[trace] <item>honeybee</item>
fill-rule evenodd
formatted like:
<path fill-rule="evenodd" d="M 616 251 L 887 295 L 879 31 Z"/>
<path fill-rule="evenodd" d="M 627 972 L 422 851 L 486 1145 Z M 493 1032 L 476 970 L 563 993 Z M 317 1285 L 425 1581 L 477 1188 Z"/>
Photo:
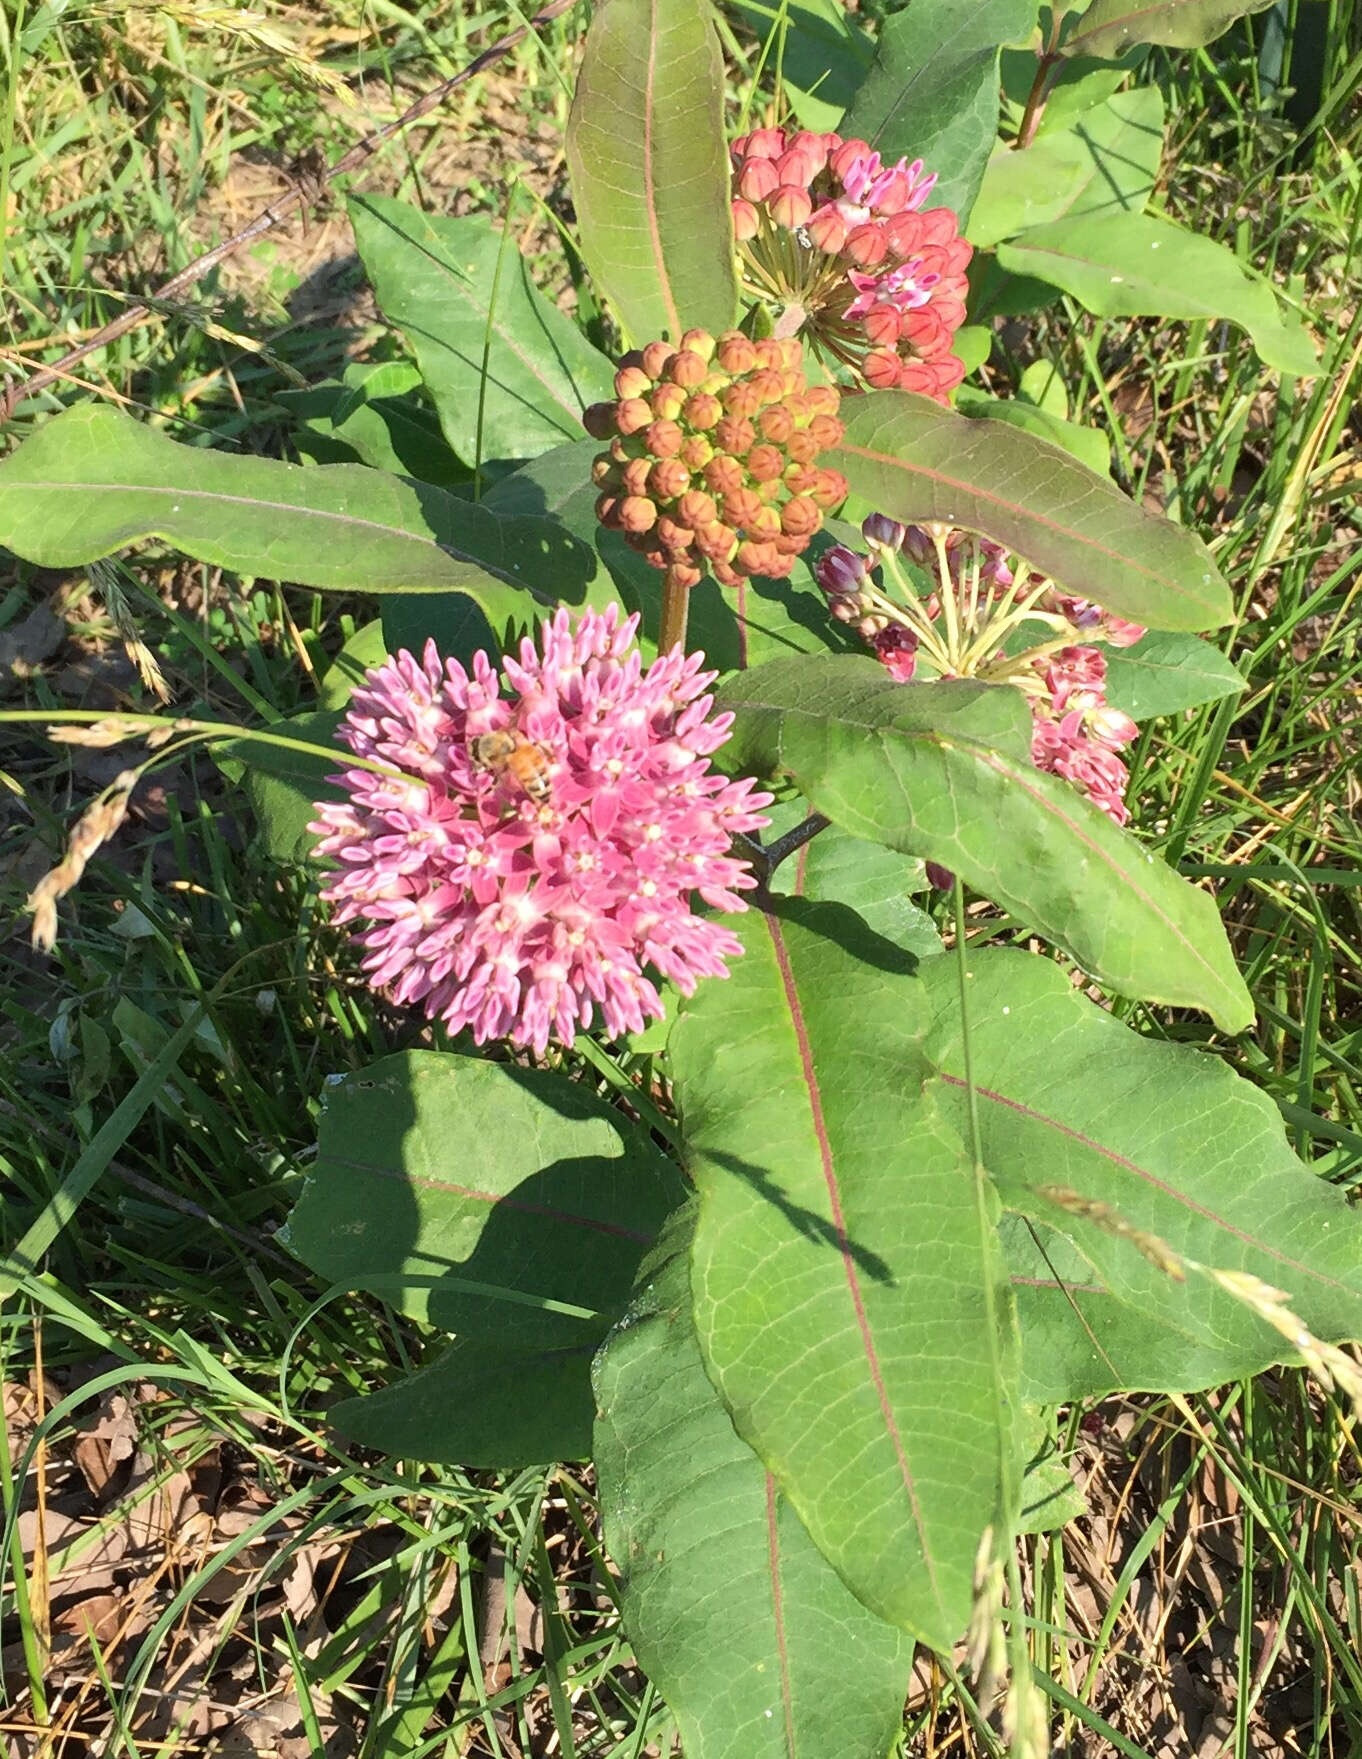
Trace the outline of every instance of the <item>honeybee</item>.
<path fill-rule="evenodd" d="M 484 734 L 472 740 L 469 750 L 474 763 L 503 781 L 513 781 L 531 801 L 543 803 L 550 797 L 553 755 L 543 744 L 530 740 L 515 727 Z"/>

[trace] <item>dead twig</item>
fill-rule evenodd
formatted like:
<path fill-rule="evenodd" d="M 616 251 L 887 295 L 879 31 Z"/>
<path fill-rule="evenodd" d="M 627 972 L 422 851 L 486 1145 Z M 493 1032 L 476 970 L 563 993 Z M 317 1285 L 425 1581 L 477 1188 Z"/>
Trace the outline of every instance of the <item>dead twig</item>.
<path fill-rule="evenodd" d="M 247 225 L 203 254 L 156 289 L 145 301 L 133 304 L 51 365 L 41 368 L 24 381 L 8 387 L 0 401 L 0 422 L 9 422 L 18 404 L 59 380 L 70 378 L 70 367 L 153 316 L 157 305 L 175 300 L 229 255 L 278 226 L 295 209 L 314 205 L 332 182 L 355 171 L 405 128 L 437 108 L 450 94 L 506 54 L 530 33 L 570 10 L 577 0 L 550 0 L 528 21 L 479 54 L 463 68 L 409 106 L 398 118 L 356 143 L 335 164 L 318 172 L 294 176 L 288 190 L 261 210 Z"/>

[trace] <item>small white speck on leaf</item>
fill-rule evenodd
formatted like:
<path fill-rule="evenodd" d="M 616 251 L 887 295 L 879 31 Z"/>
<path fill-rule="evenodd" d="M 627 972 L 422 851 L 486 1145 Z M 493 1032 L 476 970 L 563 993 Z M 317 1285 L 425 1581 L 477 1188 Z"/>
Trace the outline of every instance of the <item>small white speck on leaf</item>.
<path fill-rule="evenodd" d="M 1124 277 L 1118 275 L 1114 275 L 1110 278 L 1111 284 L 1119 284 L 1123 282 Z"/>

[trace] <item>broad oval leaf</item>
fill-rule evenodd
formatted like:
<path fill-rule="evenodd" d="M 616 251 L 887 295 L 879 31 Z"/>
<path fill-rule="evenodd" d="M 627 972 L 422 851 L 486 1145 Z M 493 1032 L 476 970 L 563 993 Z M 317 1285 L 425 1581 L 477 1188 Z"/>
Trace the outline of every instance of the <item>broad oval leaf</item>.
<path fill-rule="evenodd" d="M 1314 348 L 1299 319 L 1282 311 L 1269 284 L 1247 272 L 1229 248 L 1151 214 L 1109 213 L 1083 218 L 1067 217 L 998 245 L 997 258 L 1003 269 L 1053 282 L 1098 316 L 1157 316 L 1179 319 L 1226 319 L 1248 332 L 1264 363 L 1286 373 L 1310 377 L 1320 371 Z"/>
<path fill-rule="evenodd" d="M 345 755 L 334 739 L 341 715 L 339 705 L 308 711 L 273 723 L 266 731 L 273 736 L 296 740 L 309 749 L 294 749 L 244 733 L 240 737 L 213 743 L 213 757 L 230 777 L 241 781 L 255 813 L 260 839 L 272 859 L 287 864 L 309 860 L 316 840 L 307 828 L 319 801 L 342 798 L 341 791 L 327 780 L 342 766 Z"/>
<path fill-rule="evenodd" d="M 459 1054 L 413 1051 L 390 1056 L 331 1085 L 327 1091 L 317 1158 L 287 1225 L 286 1244 L 319 1275 L 334 1283 L 375 1290 L 409 1316 L 482 1341 L 485 1348 L 594 1344 L 627 1302 L 640 1258 L 682 1193 L 678 1175 L 640 1129 L 585 1088 L 561 1075 Z"/>
<path fill-rule="evenodd" d="M 920 959 L 941 952 L 942 943 L 930 916 L 911 899 L 910 893 L 929 889 L 922 865 L 883 845 L 850 835 L 837 825 L 830 825 L 798 851 L 781 870 L 775 885 L 797 897 L 844 904 L 854 910 L 872 931 Z"/>
<path fill-rule="evenodd" d="M 858 1603 L 817 1549 L 772 1477 L 738 1435 L 706 1375 L 694 1329 L 687 1258 L 695 1218 L 683 1210 L 665 1234 L 672 1250 L 644 1269 L 635 1304 L 602 1346 L 592 1372 L 597 1404 L 594 1452 L 606 1544 L 621 1573 L 619 1593 L 624 1626 L 640 1663 L 677 1717 L 687 1759 L 884 1759 L 899 1729 L 912 1655 L 909 1639 Z"/>
<path fill-rule="evenodd" d="M 1112 210 L 1141 212 L 1157 180 L 1163 145 L 1164 100 L 1156 87 L 1146 86 L 1119 93 L 1079 117 L 1069 129 L 1044 131 L 1024 150 L 1000 144 L 991 155 L 970 219 L 968 236 L 976 246 L 987 247 L 1035 226 L 1066 218 L 1092 217 Z"/>
<path fill-rule="evenodd" d="M 382 310 L 408 337 L 452 450 L 467 463 L 532 456 L 582 434 L 581 413 L 586 405 L 612 395 L 613 365 L 534 285 L 527 262 L 508 233 L 498 232 L 485 217 L 432 215 L 391 197 L 354 196 L 348 205 L 357 247 Z"/>
<path fill-rule="evenodd" d="M 514 571 L 517 548 L 560 557 L 570 570 L 572 542 L 541 520 L 533 532 L 508 533 L 495 516 L 440 489 L 348 463 L 313 467 L 186 446 L 106 406 L 83 404 L 47 422 L 0 466 L 0 544 L 40 566 L 84 565 L 135 543 L 159 538 L 191 556 L 237 572 L 328 589 L 377 593 L 456 590 L 471 595 L 497 616 L 523 611 L 525 578 Z"/>
<path fill-rule="evenodd" d="M 1147 512 L 1050 443 L 995 422 L 972 421 L 909 392 L 883 390 L 845 401 L 845 439 L 825 460 L 846 474 L 852 490 L 888 516 L 907 522 L 940 521 L 982 533 L 1005 545 L 1065 589 L 1148 626 L 1197 630 L 1228 621 L 1233 611 L 1229 589 L 1206 548 L 1192 532 Z"/>
<path fill-rule="evenodd" d="M 1096 475 L 1110 480 L 1110 442 L 1104 433 L 1081 425 L 1021 397 L 998 399 L 963 385 L 957 393 L 956 407 L 972 420 L 986 420 L 1021 429 L 1067 452 Z"/>
<path fill-rule="evenodd" d="M 566 150 L 584 261 L 632 340 L 638 345 L 697 326 L 718 332 L 732 326 L 738 305 L 730 200 L 730 174 L 723 115 L 724 67 L 709 0 L 599 0 L 586 43 L 567 129 Z"/>
<path fill-rule="evenodd" d="M 1174 713 L 1245 690 L 1247 681 L 1218 649 L 1196 636 L 1152 629 L 1130 649 L 1106 648 L 1107 669 L 1105 687 L 1107 702 L 1138 721 Z"/>
<path fill-rule="evenodd" d="M 1037 0 L 917 0 L 883 21 L 876 58 L 840 129 L 845 138 L 864 137 L 885 161 L 921 158 L 938 177 L 930 201 L 953 209 L 962 222 L 968 216 L 996 136 L 999 106 L 998 56 L 1001 44 L 1023 42 L 1035 24 Z"/>
<path fill-rule="evenodd" d="M 430 1364 L 376 1392 L 339 1401 L 327 1409 L 326 1421 L 348 1439 L 396 1457 L 501 1471 L 589 1457 L 593 1408 L 590 1381 L 592 1340 L 529 1349 L 475 1336 L 453 1340 Z"/>
<path fill-rule="evenodd" d="M 1030 759 L 1030 716 L 1023 696 L 1010 687 L 957 682 L 899 685 L 868 656 L 776 661 L 724 683 L 718 701 L 737 716 L 724 764 L 736 770 L 790 774 L 813 805 L 852 833 L 943 864 L 1065 950 L 1089 972 L 1123 994 L 1206 1011 L 1231 1033 L 1249 1025 L 1254 1012 L 1212 898 L 1182 879 L 1063 780 L 1037 771 Z"/>
<path fill-rule="evenodd" d="M 779 67 L 780 88 L 801 128 L 816 132 L 836 130 L 846 109 L 853 100 L 875 56 L 875 46 L 837 0 L 775 0 L 732 0 L 733 9 L 748 20 L 764 43 L 774 34 L 776 41 L 768 53 L 769 65 Z"/>
<path fill-rule="evenodd" d="M 1310 1172 L 1289 1149 L 1281 1116 L 1269 1097 L 1203 1051 L 1138 1036 L 1078 993 L 1048 960 L 996 948 L 970 954 L 968 1000 L 970 1072 L 976 1091 L 983 1157 L 1007 1205 L 1031 1217 L 1034 1233 L 1014 1223 L 1008 1244 L 1022 1327 L 1026 1398 L 1049 1404 L 1118 1389 L 1194 1390 L 1298 1358 L 1282 1335 L 1202 1275 L 1178 1282 L 1154 1266 L 1125 1233 L 1060 1208 L 1044 1188 L 1065 1187 L 1205 1267 L 1250 1272 L 1288 1295 L 1293 1310 L 1315 1334 L 1331 1340 L 1362 1338 L 1362 1218 L 1341 1192 Z M 934 1024 L 923 1047 L 955 1098 L 942 1104 L 959 1127 L 967 1112 L 956 974 L 929 960 L 917 972 Z"/>
<path fill-rule="evenodd" d="M 993 1216 L 977 1201 L 973 1168 L 959 1135 L 940 1118 L 903 1004 L 912 961 L 840 907 L 788 901 L 777 915 L 752 913 L 739 927 L 746 951 L 724 984 L 703 985 L 685 1006 L 668 1042 L 688 1164 L 700 1196 L 691 1270 L 696 1326 L 709 1374 L 741 1434 L 774 1474 L 820 1550 L 866 1607 L 939 1649 L 949 1649 L 968 1619 L 979 1538 L 999 1516 L 1010 1418 L 1010 1305 L 1004 1296 Z"/>
<path fill-rule="evenodd" d="M 1239 17 L 1268 8 L 1275 0 L 1093 0 L 1060 49 L 1064 55 L 1114 59 L 1136 44 L 1158 44 L 1186 48 L 1200 47 L 1222 34 Z"/>

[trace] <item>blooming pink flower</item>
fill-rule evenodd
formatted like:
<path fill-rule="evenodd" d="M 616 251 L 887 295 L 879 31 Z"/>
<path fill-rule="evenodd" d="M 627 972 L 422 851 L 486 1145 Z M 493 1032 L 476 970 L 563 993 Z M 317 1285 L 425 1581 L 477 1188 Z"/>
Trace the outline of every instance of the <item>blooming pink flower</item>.
<path fill-rule="evenodd" d="M 338 778 L 349 798 L 317 807 L 318 850 L 338 863 L 322 889 L 340 922 L 360 921 L 364 968 L 374 986 L 481 1041 L 500 1036 L 542 1052 L 553 1034 L 567 1045 L 597 1017 L 614 1037 L 664 1013 L 650 969 L 689 996 L 702 976 L 721 976 L 741 945 L 727 927 L 691 912 L 693 893 L 719 911 L 747 908 L 739 893 L 756 884 L 746 863 L 729 854 L 731 835 L 760 828 L 770 796 L 711 772 L 709 758 L 728 736 L 732 715 L 713 715 L 703 656 L 674 649 L 644 671 L 634 641 L 638 617 L 622 620 L 614 606 L 572 622 L 562 609 L 498 669 L 484 652 L 474 655 L 470 672 L 428 643 L 420 660 L 404 650 L 369 672 L 354 696 L 339 735 L 355 754 L 399 773 L 351 767 Z"/>
<path fill-rule="evenodd" d="M 849 367 L 874 388 L 909 388 L 944 402 L 963 376 L 964 365 L 952 352 L 954 333 L 964 321 L 971 245 L 960 237 L 955 213 L 943 207 L 922 211 L 937 179 L 919 160 L 886 166 L 866 142 L 837 135 L 763 129 L 733 141 L 733 218 L 751 294 L 798 316 L 800 332 L 825 354 Z"/>

